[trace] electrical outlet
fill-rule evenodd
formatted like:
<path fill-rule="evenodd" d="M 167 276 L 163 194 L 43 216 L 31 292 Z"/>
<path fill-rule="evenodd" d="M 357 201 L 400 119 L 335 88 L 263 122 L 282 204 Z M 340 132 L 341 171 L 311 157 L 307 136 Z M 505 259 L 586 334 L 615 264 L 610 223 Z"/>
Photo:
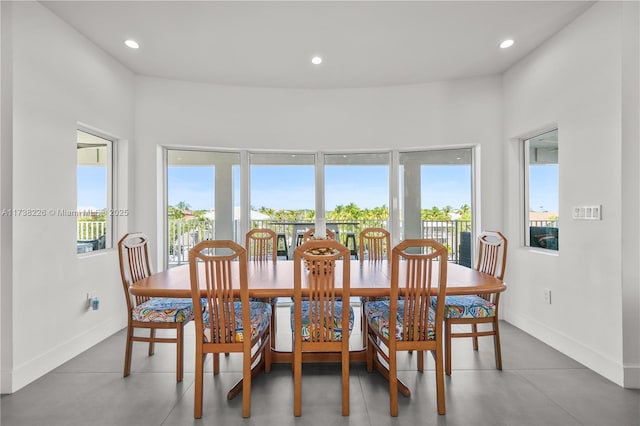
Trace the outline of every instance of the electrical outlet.
<path fill-rule="evenodd" d="M 550 304 L 552 303 L 551 298 L 551 290 L 549 289 L 544 289 L 544 299 L 545 303 Z"/>

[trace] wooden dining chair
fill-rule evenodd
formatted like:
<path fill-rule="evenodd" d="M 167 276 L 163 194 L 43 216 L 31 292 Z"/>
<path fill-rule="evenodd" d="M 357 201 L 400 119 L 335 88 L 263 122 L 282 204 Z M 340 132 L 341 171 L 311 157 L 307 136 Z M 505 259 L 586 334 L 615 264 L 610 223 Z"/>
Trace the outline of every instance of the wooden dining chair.
<path fill-rule="evenodd" d="M 341 354 L 342 374 L 342 416 L 349 416 L 349 336 L 353 327 L 353 310 L 349 304 L 350 286 L 350 250 L 335 240 L 328 239 L 324 240 L 309 240 L 294 250 L 294 302 L 292 309 L 294 392 L 294 416 L 301 416 L 302 360 L 303 352 L 336 352 Z"/>
<path fill-rule="evenodd" d="M 390 295 L 389 300 L 379 300 L 365 303 L 365 315 L 368 323 L 367 370 L 371 372 L 374 366 L 389 380 L 390 406 L 390 416 L 398 416 L 397 351 L 418 351 L 418 371 L 424 371 L 424 351 L 432 351 L 435 361 L 437 408 L 439 414 L 445 414 L 446 410 L 445 406 L 442 335 L 447 274 L 447 249 L 433 239 L 404 240 L 392 249 Z M 431 297 L 436 298 L 432 307 Z"/>
<path fill-rule="evenodd" d="M 478 337 L 485 336 L 494 336 L 495 365 L 498 370 L 502 370 L 498 310 L 500 293 L 494 293 L 463 296 L 447 296 L 445 304 L 445 348 L 446 352 L 445 371 L 447 375 L 451 375 L 452 365 L 452 338 L 472 337 L 474 350 L 478 351 Z M 506 266 L 507 248 L 508 243 L 506 238 L 501 232 L 485 231 L 478 238 L 478 255 L 476 270 L 494 276 L 503 281 Z M 463 324 L 471 325 L 471 332 L 454 332 L 452 326 Z M 478 324 L 491 324 L 491 330 L 478 331 Z"/>
<path fill-rule="evenodd" d="M 386 229 L 378 227 L 370 227 L 362 230 L 359 234 L 359 259 L 362 264 L 364 261 L 375 262 L 379 262 L 383 260 L 391 260 L 388 254 L 391 247 L 390 233 Z M 367 342 L 366 338 L 367 334 L 367 324 L 363 309 L 366 302 L 385 299 L 386 298 L 366 297 L 361 297 L 360 300 L 362 305 L 361 314 L 361 328 L 364 339 L 364 345 L 366 346 Z M 367 254 L 366 259 L 364 254 Z"/>
<path fill-rule="evenodd" d="M 251 378 L 262 366 L 268 373 L 271 369 L 270 334 L 271 305 L 257 301 L 250 301 L 249 296 L 247 276 L 247 254 L 243 247 L 230 240 L 207 240 L 198 244 L 189 251 L 190 280 L 195 319 L 196 336 L 194 418 L 201 418 L 203 409 L 203 373 L 206 354 L 211 353 L 214 358 L 214 375 L 219 374 L 219 353 L 243 353 L 243 388 L 242 417 L 250 417 Z"/>
<path fill-rule="evenodd" d="M 276 232 L 270 229 L 262 228 L 256 228 L 247 232 L 245 239 L 245 248 L 247 251 L 248 261 L 261 262 L 277 262 L 277 236 Z M 277 312 L 276 306 L 277 298 L 274 298 L 270 301 L 272 310 L 271 325 L 271 344 L 275 345 L 276 338 Z"/>
<path fill-rule="evenodd" d="M 377 227 L 371 227 L 362 230 L 359 235 L 359 258 L 362 263 L 365 259 L 365 252 L 367 256 L 368 261 L 378 261 L 388 259 L 388 252 L 391 246 L 390 239 L 390 234 L 386 229 Z"/>
<path fill-rule="evenodd" d="M 245 247 L 249 261 L 261 261 L 263 262 L 270 261 L 277 262 L 277 235 L 274 230 L 263 228 L 256 228 L 247 232 L 245 240 Z"/>
<path fill-rule="evenodd" d="M 138 232 L 125 234 L 118 242 L 118 249 L 121 278 L 127 306 L 127 333 L 125 354 L 124 377 L 130 376 L 132 348 L 134 341 L 149 343 L 148 356 L 154 355 L 154 343 L 176 343 L 176 381 L 183 381 L 183 359 L 184 325 L 193 319 L 193 307 L 191 299 L 171 298 L 154 298 L 132 295 L 129 290 L 130 286 L 136 282 L 151 275 L 151 271 L 148 252 L 148 239 L 146 235 Z M 176 333 L 175 337 L 156 337 L 156 329 L 174 329 Z M 135 335 L 135 329 L 149 329 L 149 337 Z"/>

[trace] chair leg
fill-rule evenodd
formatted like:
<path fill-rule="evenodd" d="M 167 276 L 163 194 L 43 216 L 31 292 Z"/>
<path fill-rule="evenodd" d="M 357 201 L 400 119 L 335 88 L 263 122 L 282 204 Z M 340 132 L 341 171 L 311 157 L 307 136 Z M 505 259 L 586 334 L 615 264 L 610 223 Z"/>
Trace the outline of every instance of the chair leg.
<path fill-rule="evenodd" d="M 265 372 L 268 373 L 271 371 L 272 355 L 271 351 L 272 345 L 272 336 L 270 333 L 266 338 L 270 341 L 265 346 L 263 352 L 263 356 L 265 361 L 264 364 Z"/>
<path fill-rule="evenodd" d="M 154 355 L 155 333 L 156 330 L 154 328 L 150 328 L 150 339 L 149 343 L 148 356 L 150 356 Z"/>
<path fill-rule="evenodd" d="M 394 417 L 398 416 L 398 393 L 397 370 L 397 355 L 395 351 L 389 350 L 389 381 L 390 403 L 390 415 Z"/>
<path fill-rule="evenodd" d="M 375 348 L 372 342 L 368 341 L 371 339 L 370 333 L 366 333 L 368 334 L 363 338 L 367 339 L 366 354 L 367 370 L 370 374 L 373 370 L 373 359 Z"/>
<path fill-rule="evenodd" d="M 301 417 L 301 385 L 302 355 L 301 350 L 297 348 L 294 348 L 294 358 L 293 362 L 294 378 L 294 416 Z"/>
<path fill-rule="evenodd" d="M 205 357 L 202 351 L 202 347 L 198 345 L 196 348 L 195 367 L 195 381 L 194 388 L 195 392 L 194 399 L 194 418 L 198 419 L 202 417 L 203 405 L 203 374 Z"/>
<path fill-rule="evenodd" d="M 183 378 L 183 369 L 184 343 L 183 335 L 184 327 L 184 323 L 180 323 L 176 329 L 176 381 L 181 382 Z"/>
<path fill-rule="evenodd" d="M 445 319 L 445 334 L 444 338 L 445 342 L 445 371 L 448 376 L 452 375 L 451 374 L 452 366 L 452 352 L 451 354 L 452 340 L 451 329 L 452 327 L 450 321 Z"/>
<path fill-rule="evenodd" d="M 245 349 L 243 356 L 243 375 L 242 392 L 243 392 L 242 399 L 242 415 L 244 419 L 250 417 L 251 399 L 251 378 L 252 374 L 251 367 L 251 349 L 250 344 L 247 344 L 249 349 Z"/>
<path fill-rule="evenodd" d="M 477 335 L 472 337 L 473 345 L 473 349 L 476 351 L 478 351 L 479 346 L 478 345 L 478 339 Z M 477 334 L 478 331 L 477 324 L 473 323 L 475 324 L 472 324 L 472 332 L 473 334 Z"/>
<path fill-rule="evenodd" d="M 213 374 L 215 375 L 219 374 L 220 364 L 220 358 L 219 353 L 214 353 L 213 356 Z"/>
<path fill-rule="evenodd" d="M 132 342 L 133 331 L 132 327 L 128 325 L 127 334 L 126 344 L 125 351 L 125 355 L 124 372 L 123 376 L 126 377 L 130 375 L 131 364 L 132 350 L 133 340 Z"/>
<path fill-rule="evenodd" d="M 436 351 L 436 368 L 435 366 L 436 374 L 436 380 L 437 402 L 438 414 L 443 415 L 446 413 L 445 393 L 444 384 L 443 361 L 443 356 L 442 345 L 440 341 L 439 347 Z"/>
<path fill-rule="evenodd" d="M 499 325 L 499 321 L 497 317 L 496 317 L 493 323 L 494 331 L 494 345 L 495 357 L 496 367 L 498 370 L 502 370 L 501 348 L 500 343 Z"/>
<path fill-rule="evenodd" d="M 349 380 L 349 352 L 348 348 L 342 351 L 342 416 L 349 416 L 350 401 Z"/>
<path fill-rule="evenodd" d="M 363 340 L 363 349 L 367 349 L 369 345 L 369 342 L 367 337 L 369 333 L 369 326 L 365 311 L 365 301 L 362 301 L 361 306 L 361 325 Z"/>
<path fill-rule="evenodd" d="M 272 336 L 270 340 L 270 350 L 271 348 L 275 349 L 276 339 L 277 319 L 276 314 L 277 316 L 277 306 L 276 299 L 275 297 L 272 301 L 271 305 L 272 309 L 272 314 L 270 328 L 270 336 Z"/>
<path fill-rule="evenodd" d="M 422 373 L 424 370 L 424 351 L 417 351 L 417 370 Z"/>

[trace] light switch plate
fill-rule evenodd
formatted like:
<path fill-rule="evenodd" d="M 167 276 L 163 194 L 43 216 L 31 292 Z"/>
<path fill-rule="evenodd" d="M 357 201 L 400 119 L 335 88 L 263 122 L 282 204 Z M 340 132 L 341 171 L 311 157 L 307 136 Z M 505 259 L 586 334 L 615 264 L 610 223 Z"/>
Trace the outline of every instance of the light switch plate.
<path fill-rule="evenodd" d="M 572 209 L 572 218 L 575 220 L 601 220 L 602 209 L 602 205 L 592 205 L 588 206 L 574 206 Z"/>

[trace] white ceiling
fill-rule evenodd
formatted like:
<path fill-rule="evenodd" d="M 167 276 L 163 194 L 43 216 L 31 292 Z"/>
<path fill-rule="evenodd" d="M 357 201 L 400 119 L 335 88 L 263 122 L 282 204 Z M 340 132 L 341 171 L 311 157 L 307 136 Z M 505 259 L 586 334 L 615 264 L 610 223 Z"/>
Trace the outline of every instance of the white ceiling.
<path fill-rule="evenodd" d="M 255 2 L 235 1 L 43 1 L 45 6 L 137 74 L 189 81 L 233 85 L 300 88 L 338 88 L 398 85 L 488 75 L 503 72 L 590 7 L 593 2 L 579 1 L 408 1 L 343 1 L 259 1 Z M 511 37 L 517 43 L 509 49 L 498 49 L 498 42 Z M 128 37 L 137 40 L 141 47 L 137 50 L 128 49 L 123 43 Z M 318 53 L 325 61 L 319 66 L 311 65 L 310 58 Z"/>

